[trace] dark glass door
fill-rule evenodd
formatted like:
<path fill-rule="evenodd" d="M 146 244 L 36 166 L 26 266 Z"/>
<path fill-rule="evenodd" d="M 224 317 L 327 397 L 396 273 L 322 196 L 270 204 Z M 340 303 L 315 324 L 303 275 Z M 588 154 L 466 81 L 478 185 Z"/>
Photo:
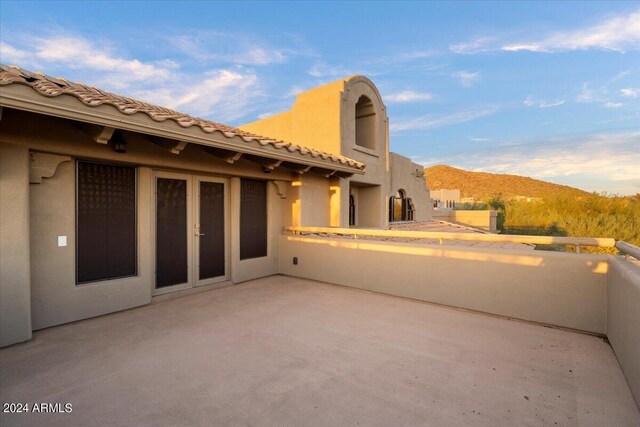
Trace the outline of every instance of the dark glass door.
<path fill-rule="evenodd" d="M 188 218 L 187 191 L 188 181 L 184 179 L 175 179 L 158 177 L 156 181 L 156 288 L 160 288 L 188 283 L 188 233 L 187 224 Z"/>
<path fill-rule="evenodd" d="M 225 205 L 224 184 L 220 182 L 198 181 L 199 187 L 199 224 L 196 225 L 196 234 L 198 249 L 198 272 L 200 281 L 218 277 L 225 275 Z"/>

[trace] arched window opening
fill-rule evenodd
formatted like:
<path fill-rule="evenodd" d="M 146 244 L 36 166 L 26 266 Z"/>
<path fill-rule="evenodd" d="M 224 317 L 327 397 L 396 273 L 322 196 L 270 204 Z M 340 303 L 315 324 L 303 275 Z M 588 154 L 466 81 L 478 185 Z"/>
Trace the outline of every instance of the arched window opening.
<path fill-rule="evenodd" d="M 350 226 L 354 226 L 356 222 L 355 217 L 356 219 L 356 208 L 355 199 L 353 195 L 349 195 L 349 224 Z"/>
<path fill-rule="evenodd" d="M 408 198 L 403 190 L 399 190 L 395 196 L 390 197 L 389 202 L 389 222 L 406 221 L 413 221 L 415 214 L 415 207 L 411 198 Z"/>
<path fill-rule="evenodd" d="M 366 96 L 361 96 L 356 104 L 355 110 L 356 130 L 356 145 L 373 150 L 376 150 L 376 115 L 374 106 L 371 100 Z"/>

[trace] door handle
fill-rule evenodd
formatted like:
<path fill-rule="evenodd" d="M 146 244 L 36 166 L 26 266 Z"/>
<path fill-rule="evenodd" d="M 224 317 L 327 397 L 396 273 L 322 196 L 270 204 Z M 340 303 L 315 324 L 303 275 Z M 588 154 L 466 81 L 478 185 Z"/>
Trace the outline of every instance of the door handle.
<path fill-rule="evenodd" d="M 197 233 L 196 231 L 195 235 L 198 236 L 205 236 L 205 234 L 203 233 Z"/>

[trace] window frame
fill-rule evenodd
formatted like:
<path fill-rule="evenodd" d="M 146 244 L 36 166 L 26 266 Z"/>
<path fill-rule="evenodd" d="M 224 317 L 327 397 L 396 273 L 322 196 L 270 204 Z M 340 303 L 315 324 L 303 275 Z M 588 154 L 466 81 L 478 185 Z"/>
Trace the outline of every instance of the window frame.
<path fill-rule="evenodd" d="M 75 286 L 80 286 L 110 281 L 139 276 L 139 241 L 138 234 L 139 230 L 138 209 L 138 166 L 134 165 L 112 162 L 97 161 L 81 159 L 75 159 L 75 199 L 74 197 L 75 205 L 74 209 L 75 217 L 74 225 L 75 241 Z M 134 173 L 134 225 L 135 229 L 134 234 L 134 274 L 84 281 L 79 281 L 79 212 L 79 175 L 78 171 L 80 163 L 86 163 L 127 168 L 133 169 Z"/>

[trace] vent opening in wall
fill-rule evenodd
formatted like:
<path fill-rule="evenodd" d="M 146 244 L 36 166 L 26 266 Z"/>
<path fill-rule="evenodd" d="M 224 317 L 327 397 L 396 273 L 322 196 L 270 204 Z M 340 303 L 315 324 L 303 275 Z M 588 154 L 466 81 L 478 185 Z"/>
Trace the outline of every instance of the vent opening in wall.
<path fill-rule="evenodd" d="M 371 100 L 366 96 L 361 96 L 356 104 L 355 110 L 356 126 L 356 145 L 362 147 L 373 150 L 376 150 L 376 114 L 374 106 Z"/>

